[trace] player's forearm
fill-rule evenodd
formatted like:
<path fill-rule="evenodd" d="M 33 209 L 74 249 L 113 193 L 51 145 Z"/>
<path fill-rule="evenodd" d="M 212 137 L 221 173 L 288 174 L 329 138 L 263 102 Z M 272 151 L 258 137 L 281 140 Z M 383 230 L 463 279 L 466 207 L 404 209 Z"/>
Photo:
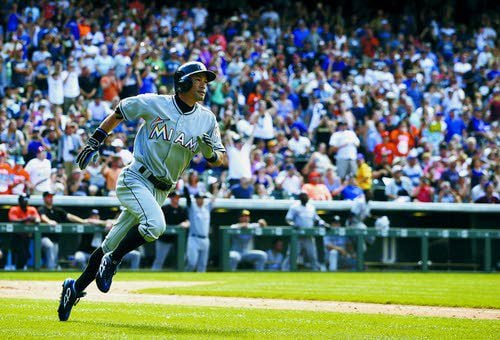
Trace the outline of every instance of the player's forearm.
<path fill-rule="evenodd" d="M 108 134 L 112 131 L 123 121 L 123 117 L 121 113 L 116 110 L 115 112 L 107 116 L 101 123 L 99 127 L 100 129 L 104 130 Z"/>

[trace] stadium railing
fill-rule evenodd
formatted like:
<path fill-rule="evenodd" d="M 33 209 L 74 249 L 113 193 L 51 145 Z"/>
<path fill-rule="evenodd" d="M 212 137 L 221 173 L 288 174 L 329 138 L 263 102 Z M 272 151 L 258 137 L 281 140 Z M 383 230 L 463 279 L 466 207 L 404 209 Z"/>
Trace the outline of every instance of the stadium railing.
<path fill-rule="evenodd" d="M 0 234 L 25 233 L 33 234 L 34 244 L 34 269 L 38 271 L 41 267 L 41 253 L 42 255 L 41 242 L 42 234 L 92 234 L 98 232 L 103 232 L 103 226 L 64 223 L 53 226 L 46 224 L 39 224 L 31 225 L 12 223 L 0 223 Z M 177 245 L 176 264 L 177 270 L 182 271 L 184 270 L 184 263 L 186 240 L 186 229 L 181 227 L 171 226 L 167 226 L 165 234 L 176 235 L 177 237 Z"/>
<path fill-rule="evenodd" d="M 472 229 L 434 229 L 400 228 L 391 228 L 388 230 L 378 230 L 374 228 L 361 229 L 357 228 L 320 228 L 297 229 L 286 226 L 276 226 L 250 229 L 244 228 L 232 228 L 225 226 L 220 228 L 222 243 L 220 250 L 220 256 L 222 260 L 222 271 L 230 271 L 229 255 L 231 236 L 236 235 L 270 236 L 274 237 L 281 236 L 289 238 L 290 250 L 290 271 L 297 271 L 297 250 L 298 238 L 302 236 L 310 236 L 317 237 L 330 235 L 333 236 L 344 236 L 353 237 L 356 241 L 357 265 L 357 271 L 363 271 L 365 268 L 364 258 L 365 244 L 367 238 L 374 237 L 386 238 L 390 237 L 401 238 L 420 238 L 421 243 L 420 252 L 421 261 L 419 261 L 421 271 L 429 271 L 429 238 L 447 238 L 470 239 L 480 239 L 484 240 L 484 263 L 483 270 L 489 273 L 492 269 L 492 252 L 491 239 L 500 239 L 500 230 Z"/>

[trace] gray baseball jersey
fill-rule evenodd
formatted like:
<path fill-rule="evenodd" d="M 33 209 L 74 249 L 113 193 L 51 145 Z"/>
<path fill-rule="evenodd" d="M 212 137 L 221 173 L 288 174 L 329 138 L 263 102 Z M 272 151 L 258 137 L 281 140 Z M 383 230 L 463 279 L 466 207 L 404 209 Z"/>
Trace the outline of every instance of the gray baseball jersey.
<path fill-rule="evenodd" d="M 143 164 L 159 179 L 171 183 L 175 183 L 189 164 L 193 157 L 199 150 L 197 137 L 205 133 L 211 137 L 215 150 L 220 151 L 225 151 L 221 138 L 215 115 L 207 108 L 196 103 L 192 111 L 183 114 L 172 95 L 145 94 L 125 99 L 120 102 L 120 108 L 126 120 L 132 120 L 141 118 L 145 121 L 137 133 L 134 144 L 134 156 L 136 160 Z"/>
<path fill-rule="evenodd" d="M 119 106 L 125 119 L 130 120 L 142 118 L 144 122 L 139 129 L 134 142 L 134 161 L 121 172 L 118 178 L 116 190 L 117 197 L 124 208 L 113 228 L 107 236 L 102 245 L 104 252 L 113 251 L 130 229 L 138 224 L 138 229 L 141 235 L 148 241 L 156 240 L 165 231 L 166 223 L 161 207 L 168 195 L 167 191 L 156 189 L 150 181 L 141 173 L 140 169 L 143 165 L 156 177 L 165 182 L 175 183 L 189 164 L 193 157 L 199 150 L 198 137 L 205 133 L 209 135 L 216 150 L 225 151 L 221 138 L 215 115 L 208 109 L 196 103 L 192 111 L 184 113 L 178 108 L 173 96 L 149 94 L 128 98 L 121 101 Z"/>

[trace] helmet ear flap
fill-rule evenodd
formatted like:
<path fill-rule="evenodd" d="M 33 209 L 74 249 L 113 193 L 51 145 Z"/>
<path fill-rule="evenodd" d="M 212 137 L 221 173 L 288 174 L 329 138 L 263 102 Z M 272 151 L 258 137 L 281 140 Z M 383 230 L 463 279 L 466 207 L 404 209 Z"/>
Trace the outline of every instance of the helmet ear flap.
<path fill-rule="evenodd" d="M 182 93 L 187 92 L 191 89 L 193 82 L 192 84 L 192 79 L 188 76 L 184 76 L 186 77 L 181 78 L 178 83 L 179 87 L 179 91 L 178 92 Z"/>

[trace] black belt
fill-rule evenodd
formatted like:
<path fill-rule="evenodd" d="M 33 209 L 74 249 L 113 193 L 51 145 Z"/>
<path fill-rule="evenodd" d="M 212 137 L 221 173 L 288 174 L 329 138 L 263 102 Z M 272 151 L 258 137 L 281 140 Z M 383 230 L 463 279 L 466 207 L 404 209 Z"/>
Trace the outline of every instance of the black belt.
<path fill-rule="evenodd" d="M 189 236 L 190 236 L 203 239 L 208 238 L 208 236 L 204 236 L 196 234 L 189 234 Z"/>
<path fill-rule="evenodd" d="M 164 182 L 161 181 L 152 174 L 150 174 L 150 175 L 146 177 L 154 186 L 155 188 L 163 191 L 167 191 L 171 189 L 172 185 L 173 184 L 168 184 Z M 139 168 L 139 172 L 142 174 L 147 171 L 147 169 L 144 165 Z"/>

